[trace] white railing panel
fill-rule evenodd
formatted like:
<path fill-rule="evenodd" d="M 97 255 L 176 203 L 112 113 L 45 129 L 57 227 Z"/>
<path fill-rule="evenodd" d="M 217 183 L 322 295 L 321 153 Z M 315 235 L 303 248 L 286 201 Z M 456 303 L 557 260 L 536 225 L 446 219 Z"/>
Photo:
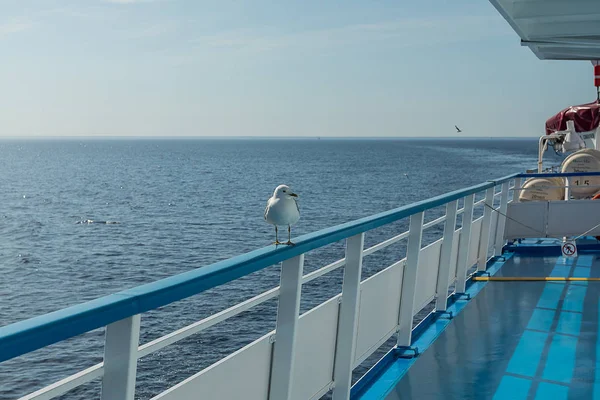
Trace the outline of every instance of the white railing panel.
<path fill-rule="evenodd" d="M 390 332 L 394 332 L 397 326 L 400 301 L 403 271 L 406 260 L 404 259 L 372 276 L 361 283 L 361 292 L 359 308 L 359 320 L 355 354 L 355 364 L 359 364 L 376 350 L 379 346 L 381 341 L 389 337 Z"/>
<path fill-rule="evenodd" d="M 449 278 L 449 286 L 453 284 L 456 280 L 456 276 L 458 256 L 458 251 L 461 234 L 461 230 L 460 228 L 454 232 L 453 245 L 451 255 L 451 263 L 449 267 L 450 269 Z"/>
<path fill-rule="evenodd" d="M 93 366 L 43 388 L 37 391 L 22 397 L 18 400 L 47 400 L 52 399 L 66 393 L 75 388 L 83 385 L 103 376 L 104 371 L 102 362 Z"/>
<path fill-rule="evenodd" d="M 409 229 L 409 235 L 406 253 L 406 264 L 404 268 L 403 278 L 401 288 L 401 297 L 398 320 L 398 327 L 397 346 L 410 346 L 412 334 L 416 284 L 418 275 L 418 269 L 422 238 L 422 230 L 424 214 L 423 211 L 410 216 Z"/>
<path fill-rule="evenodd" d="M 507 211 L 507 216 L 504 233 L 503 231 L 504 238 L 508 240 L 522 238 L 540 238 L 545 236 L 546 228 L 548 221 L 548 202 L 542 201 L 536 202 L 517 202 L 508 204 Z M 560 222 L 568 224 L 572 216 L 572 211 L 577 210 L 578 206 L 570 208 L 569 214 L 564 214 L 564 220 Z M 561 202 L 566 205 L 574 204 L 577 202 Z M 590 218 L 584 217 L 586 221 Z M 564 233 L 559 236 L 558 237 L 564 236 Z"/>
<path fill-rule="evenodd" d="M 269 343 L 272 332 L 266 335 L 198 373 L 188 378 L 152 399 L 155 400 L 186 400 L 209 399 L 228 399 L 267 400 L 269 391 L 269 378 L 273 344 Z"/>
<path fill-rule="evenodd" d="M 471 238 L 468 259 L 468 269 L 478 262 L 479 256 L 479 248 L 481 237 L 481 233 L 482 227 L 483 217 L 481 217 L 472 222 Z"/>
<path fill-rule="evenodd" d="M 439 240 L 421 249 L 419 260 L 418 272 L 415 297 L 415 303 L 413 315 L 415 315 L 425 307 L 430 302 L 434 299 L 436 294 L 437 278 L 440 258 L 442 239 Z"/>
<path fill-rule="evenodd" d="M 575 200 L 570 202 L 560 201 L 550 201 L 548 204 L 548 212 L 547 237 L 579 236 L 580 235 L 593 236 L 600 235 L 600 227 L 596 226 L 600 223 L 600 201 L 596 200 Z"/>
<path fill-rule="evenodd" d="M 490 256 L 494 254 L 495 245 L 498 228 L 498 219 L 499 215 L 497 211 L 492 211 L 491 217 L 490 234 L 488 247 L 488 251 L 487 255 Z"/>
<path fill-rule="evenodd" d="M 455 227 L 456 225 L 456 217 L 457 201 L 452 201 L 446 205 L 446 216 L 447 218 L 444 225 L 444 232 L 442 240 L 440 255 L 440 266 L 438 273 L 436 287 L 436 299 L 435 308 L 439 311 L 445 311 L 447 308 L 447 295 L 449 287 L 448 282 L 449 278 L 453 244 Z"/>
<path fill-rule="evenodd" d="M 328 391 L 332 380 L 335 355 L 340 295 L 338 295 L 304 314 L 300 317 L 297 335 L 297 345 L 299 350 L 296 355 L 291 399 L 304 400 L 322 396 L 324 390 Z"/>
<path fill-rule="evenodd" d="M 494 255 L 499 256 L 502 254 L 502 248 L 505 243 L 504 235 L 503 235 L 505 228 L 508 200 L 509 182 L 507 181 L 502 184 L 501 198 L 500 201 L 500 206 L 498 212 L 499 216 L 498 221 L 498 235 L 497 233 Z"/>

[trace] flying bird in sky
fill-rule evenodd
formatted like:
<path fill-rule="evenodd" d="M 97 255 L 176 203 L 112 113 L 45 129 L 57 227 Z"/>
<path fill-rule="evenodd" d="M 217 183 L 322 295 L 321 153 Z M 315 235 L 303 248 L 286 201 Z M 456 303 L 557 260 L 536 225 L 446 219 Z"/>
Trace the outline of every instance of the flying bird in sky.
<path fill-rule="evenodd" d="M 461 133 L 462 131 L 460 128 L 455 125 L 455 127 L 457 131 L 457 133 Z"/>

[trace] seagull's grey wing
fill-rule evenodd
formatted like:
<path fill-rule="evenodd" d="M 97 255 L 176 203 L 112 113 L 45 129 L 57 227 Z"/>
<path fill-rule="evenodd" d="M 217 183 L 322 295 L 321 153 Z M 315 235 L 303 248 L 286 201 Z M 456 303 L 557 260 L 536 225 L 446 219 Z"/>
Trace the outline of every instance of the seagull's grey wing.
<path fill-rule="evenodd" d="M 294 200 L 298 213 L 300 213 L 299 207 L 297 202 L 298 201 L 294 199 Z"/>
<path fill-rule="evenodd" d="M 267 204 L 265 208 L 264 215 L 264 219 L 266 220 L 267 218 L 267 214 L 269 203 L 268 201 Z"/>

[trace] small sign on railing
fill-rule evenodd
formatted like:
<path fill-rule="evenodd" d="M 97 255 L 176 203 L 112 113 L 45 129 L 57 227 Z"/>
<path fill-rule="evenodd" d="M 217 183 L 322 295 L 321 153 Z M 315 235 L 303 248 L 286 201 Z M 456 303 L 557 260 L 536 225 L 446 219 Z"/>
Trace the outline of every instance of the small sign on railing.
<path fill-rule="evenodd" d="M 565 257 L 577 257 L 577 249 L 576 244 L 574 240 L 567 240 L 562 244 L 561 249 L 562 255 Z"/>

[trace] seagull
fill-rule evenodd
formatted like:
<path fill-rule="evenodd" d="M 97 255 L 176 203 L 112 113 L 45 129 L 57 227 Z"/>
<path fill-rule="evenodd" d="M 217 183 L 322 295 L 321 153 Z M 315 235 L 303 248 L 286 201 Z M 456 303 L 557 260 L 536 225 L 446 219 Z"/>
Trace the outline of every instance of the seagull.
<path fill-rule="evenodd" d="M 272 197 L 267 201 L 267 205 L 264 213 L 264 217 L 267 223 L 275 226 L 275 233 L 276 239 L 274 243 L 275 245 L 282 244 L 278 239 L 278 225 L 283 226 L 288 225 L 288 240 L 287 245 L 295 245 L 291 241 L 291 225 L 295 224 L 300 218 L 299 208 L 296 200 L 298 195 L 291 190 L 287 185 L 279 185 L 275 190 Z"/>
<path fill-rule="evenodd" d="M 463 131 L 455 125 L 455 127 L 457 131 L 457 133 L 461 133 Z"/>

